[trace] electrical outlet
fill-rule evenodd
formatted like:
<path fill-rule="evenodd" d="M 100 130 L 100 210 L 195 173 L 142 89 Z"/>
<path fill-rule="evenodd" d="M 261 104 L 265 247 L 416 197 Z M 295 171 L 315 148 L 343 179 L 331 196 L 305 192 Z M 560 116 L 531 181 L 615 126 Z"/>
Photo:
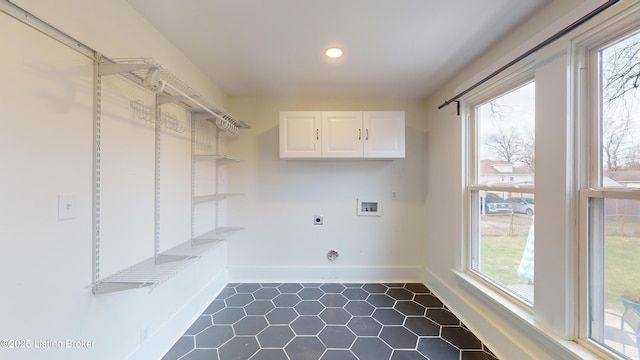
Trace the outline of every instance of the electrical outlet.
<path fill-rule="evenodd" d="M 393 200 L 397 200 L 397 195 L 398 197 L 397 191 L 391 191 L 391 199 Z"/>

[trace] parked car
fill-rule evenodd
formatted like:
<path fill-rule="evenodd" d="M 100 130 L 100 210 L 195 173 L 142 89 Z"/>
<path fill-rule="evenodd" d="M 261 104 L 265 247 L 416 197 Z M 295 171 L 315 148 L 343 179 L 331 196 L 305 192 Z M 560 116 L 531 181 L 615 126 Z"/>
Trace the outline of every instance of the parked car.
<path fill-rule="evenodd" d="M 513 212 L 512 207 L 512 203 L 504 200 L 498 195 L 494 193 L 487 193 L 484 199 L 484 203 L 483 205 L 485 214 L 510 214 Z"/>
<path fill-rule="evenodd" d="M 534 199 L 526 198 L 517 197 L 513 198 L 506 199 L 511 203 L 511 205 L 514 212 L 526 214 L 530 216 L 534 215 Z"/>

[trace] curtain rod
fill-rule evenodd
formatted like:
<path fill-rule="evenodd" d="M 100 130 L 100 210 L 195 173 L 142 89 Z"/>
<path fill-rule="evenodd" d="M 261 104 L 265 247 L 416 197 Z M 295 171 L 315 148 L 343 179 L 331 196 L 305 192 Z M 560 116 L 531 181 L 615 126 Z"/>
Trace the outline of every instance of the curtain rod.
<path fill-rule="evenodd" d="M 448 100 L 438 107 L 439 110 L 454 102 L 458 103 L 458 116 L 459 114 L 459 99 L 463 96 L 470 92 L 520 61 L 557 40 L 586 22 L 613 5 L 620 0 L 608 0 L 607 2 L 587 14 L 558 32 L 510 62 L 500 68 L 489 75 Z"/>

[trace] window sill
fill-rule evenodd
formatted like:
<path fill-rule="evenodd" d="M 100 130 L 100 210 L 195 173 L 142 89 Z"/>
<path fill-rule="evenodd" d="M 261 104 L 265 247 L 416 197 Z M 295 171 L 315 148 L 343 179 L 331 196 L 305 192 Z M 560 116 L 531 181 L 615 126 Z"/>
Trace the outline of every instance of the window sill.
<path fill-rule="evenodd" d="M 531 309 L 510 298 L 500 291 L 493 288 L 483 281 L 470 274 L 454 270 L 453 271 L 458 280 L 487 305 L 503 316 L 508 319 L 525 333 L 529 337 L 540 343 L 540 346 L 549 349 L 558 354 L 562 358 L 584 359 L 589 360 L 594 359 L 602 359 L 604 354 L 596 354 L 590 351 L 586 348 L 573 341 L 567 340 L 562 338 L 549 328 L 537 322 Z"/>
<path fill-rule="evenodd" d="M 533 322 L 533 313 L 532 309 L 524 304 L 519 302 L 514 298 L 512 299 L 507 293 L 496 288 L 490 285 L 485 281 L 472 274 L 455 270 L 454 273 L 458 279 L 462 280 L 462 283 L 466 285 L 475 292 L 480 294 L 485 298 L 491 300 L 494 305 L 499 305 L 501 310 L 507 310 L 511 315 L 516 316 L 530 323 Z"/>

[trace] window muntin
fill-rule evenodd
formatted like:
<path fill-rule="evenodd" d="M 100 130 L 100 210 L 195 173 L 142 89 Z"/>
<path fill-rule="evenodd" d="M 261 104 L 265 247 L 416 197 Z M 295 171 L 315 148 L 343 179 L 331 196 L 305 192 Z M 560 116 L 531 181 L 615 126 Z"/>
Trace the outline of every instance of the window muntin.
<path fill-rule="evenodd" d="M 468 188 L 470 197 L 470 261 L 469 270 L 510 294 L 526 303 L 533 304 L 533 255 L 534 215 L 535 211 L 533 187 L 535 171 L 534 146 L 535 108 L 535 82 L 530 81 L 509 90 L 490 100 L 473 107 L 472 116 L 473 133 L 475 137 L 470 156 L 473 160 L 472 183 Z"/>
<path fill-rule="evenodd" d="M 590 189 L 583 190 L 588 207 L 588 294 L 587 329 L 589 339 L 627 359 L 640 359 L 640 346 L 636 346 L 640 330 L 640 309 L 636 312 L 627 297 L 640 297 L 640 262 L 636 261 L 640 254 L 640 194 L 629 189 L 640 188 L 640 92 L 637 87 L 640 83 L 640 33 L 619 38 L 592 53 L 591 71 L 597 73 L 597 86 L 589 90 L 596 94 L 590 98 L 597 99 L 597 116 L 593 116 L 592 133 L 596 135 L 590 145 L 598 150 L 590 163 L 592 174 L 598 174 L 591 179 Z"/>

